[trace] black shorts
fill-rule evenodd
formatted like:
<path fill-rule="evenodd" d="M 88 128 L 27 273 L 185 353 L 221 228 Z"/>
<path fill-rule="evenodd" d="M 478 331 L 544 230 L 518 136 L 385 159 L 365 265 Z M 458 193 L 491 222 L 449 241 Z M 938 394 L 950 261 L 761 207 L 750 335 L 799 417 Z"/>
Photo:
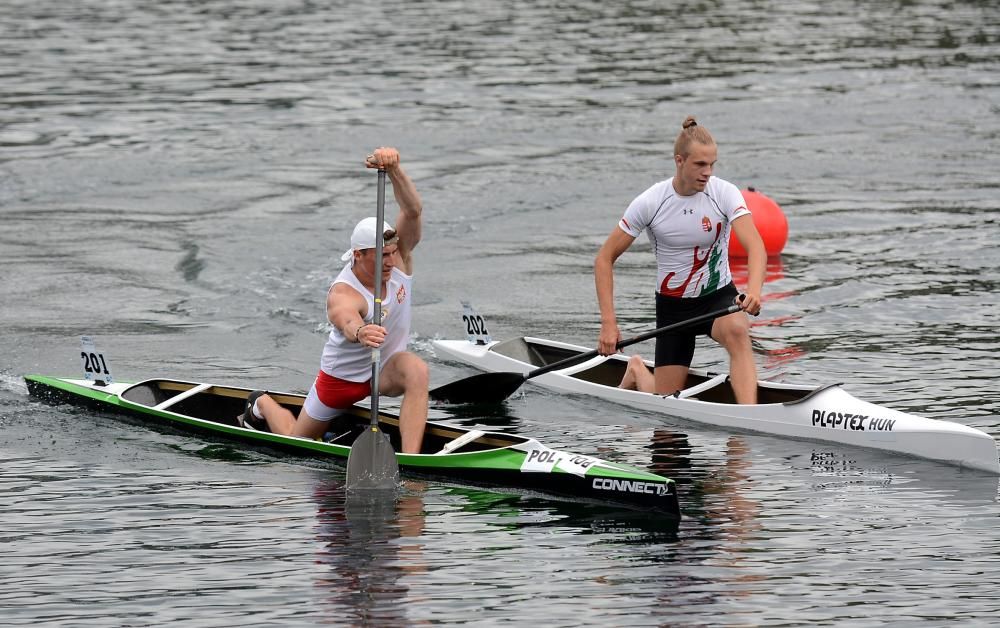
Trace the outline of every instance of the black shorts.
<path fill-rule="evenodd" d="M 714 292 L 704 296 L 685 298 L 671 297 L 656 293 L 656 308 L 657 328 L 666 326 L 733 305 L 738 294 L 733 282 Z M 660 335 L 656 338 L 654 366 L 678 365 L 690 366 L 694 353 L 697 335 L 710 335 L 714 319 Z"/>

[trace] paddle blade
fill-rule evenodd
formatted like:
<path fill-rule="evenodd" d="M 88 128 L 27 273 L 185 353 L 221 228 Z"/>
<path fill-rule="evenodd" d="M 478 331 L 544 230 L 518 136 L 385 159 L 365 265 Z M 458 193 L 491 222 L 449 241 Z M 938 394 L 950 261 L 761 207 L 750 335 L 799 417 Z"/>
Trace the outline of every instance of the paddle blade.
<path fill-rule="evenodd" d="M 522 374 L 510 372 L 499 372 L 497 373 L 485 373 L 479 374 L 453 382 L 429 391 L 429 395 L 432 399 L 449 403 L 499 403 L 508 397 L 520 387 L 527 378 Z"/>
<path fill-rule="evenodd" d="M 399 468 L 395 453 L 387 435 L 374 427 L 365 430 L 355 441 L 348 456 L 346 479 L 346 490 L 390 489 L 395 490 L 399 482 Z"/>

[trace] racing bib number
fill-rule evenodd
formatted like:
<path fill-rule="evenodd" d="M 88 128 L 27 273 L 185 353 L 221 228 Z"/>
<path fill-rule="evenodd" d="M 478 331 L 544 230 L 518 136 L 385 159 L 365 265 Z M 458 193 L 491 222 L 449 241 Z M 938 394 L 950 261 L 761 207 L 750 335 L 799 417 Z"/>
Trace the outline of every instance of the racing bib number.
<path fill-rule="evenodd" d="M 103 353 L 99 352 L 96 348 L 93 338 L 90 336 L 81 336 L 81 349 L 80 353 L 84 375 L 84 379 L 95 382 L 102 385 L 113 383 L 113 378 L 106 358 Z"/>
<path fill-rule="evenodd" d="M 462 319 L 467 332 L 469 341 L 475 344 L 482 345 L 488 344 L 491 340 L 484 318 L 473 308 L 469 302 L 462 301 L 463 313 Z"/>

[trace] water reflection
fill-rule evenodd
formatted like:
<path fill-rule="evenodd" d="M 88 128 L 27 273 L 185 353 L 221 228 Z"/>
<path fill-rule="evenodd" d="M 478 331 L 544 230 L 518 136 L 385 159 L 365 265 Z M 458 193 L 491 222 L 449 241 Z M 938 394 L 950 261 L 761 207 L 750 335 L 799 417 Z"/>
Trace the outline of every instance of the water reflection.
<path fill-rule="evenodd" d="M 671 476 L 678 482 L 684 516 L 698 524 L 692 531 L 693 539 L 708 543 L 700 551 L 679 560 L 690 561 L 716 576 L 695 578 L 700 582 L 698 588 L 706 590 L 724 589 L 726 598 L 751 597 L 759 590 L 755 585 L 766 580 L 768 576 L 755 569 L 754 549 L 763 526 L 758 518 L 762 508 L 760 503 L 746 495 L 751 479 L 750 447 L 741 436 L 729 436 L 720 455 L 696 456 L 686 434 L 658 429 L 653 432 L 650 447 L 652 454 L 651 471 Z"/>
<path fill-rule="evenodd" d="M 746 287 L 748 279 L 748 262 L 747 258 L 743 258 L 729 257 L 730 267 L 734 282 L 738 288 Z M 785 278 L 784 269 L 784 263 L 780 255 L 774 256 L 768 258 L 765 270 L 765 284 L 778 281 Z M 783 296 L 763 295 L 768 298 L 783 298 Z"/>
<path fill-rule="evenodd" d="M 406 587 L 400 580 L 406 574 L 423 572 L 428 569 L 422 558 L 423 545 L 415 540 L 423 534 L 425 519 L 422 490 L 402 490 L 395 494 L 346 494 L 343 482 L 339 480 L 318 484 L 313 492 L 317 507 L 317 535 L 320 546 L 316 561 L 330 566 L 329 575 L 318 577 L 315 583 L 318 596 L 327 598 L 340 613 L 349 612 L 351 617 L 337 617 L 338 621 L 383 625 L 406 625 Z"/>
<path fill-rule="evenodd" d="M 763 303 L 778 301 L 799 295 L 797 290 L 774 290 L 775 286 L 768 286 L 769 283 L 775 283 L 785 279 L 785 269 L 783 260 L 779 255 L 767 259 L 764 284 L 765 288 L 762 295 Z M 730 258 L 730 267 L 734 283 L 739 291 L 744 290 L 748 283 L 749 273 L 747 258 Z M 757 324 L 780 324 L 785 320 L 793 320 L 792 316 L 781 319 L 776 319 L 772 322 L 758 321 Z"/>
<path fill-rule="evenodd" d="M 750 449 L 741 436 L 729 436 L 719 463 L 708 461 L 708 456 L 695 456 L 686 434 L 655 428 L 649 447 L 652 451 L 650 468 L 652 472 L 674 478 L 678 484 L 684 515 L 712 525 L 709 529 L 720 531 L 728 538 L 745 538 L 760 529 L 756 517 L 760 510 L 760 504 L 744 495 L 741 488 L 749 481 Z"/>
<path fill-rule="evenodd" d="M 904 498 L 909 497 L 941 507 L 960 505 L 981 505 L 995 502 L 1000 488 L 1000 477 L 987 473 L 958 468 L 900 456 L 887 456 L 882 452 L 860 448 L 837 449 L 819 446 L 814 446 L 809 455 L 808 462 L 816 490 L 842 491 L 861 487 L 871 489 L 892 489 Z"/>
<path fill-rule="evenodd" d="M 498 518 L 504 528 L 512 532 L 520 530 L 543 528 L 557 528 L 564 533 L 586 535 L 608 535 L 601 541 L 612 544 L 655 543 L 677 541 L 679 521 L 658 514 L 606 505 L 553 499 L 527 494 L 500 493 L 465 487 L 448 487 L 447 494 L 462 497 L 460 511 L 478 515 L 491 515 Z"/>
<path fill-rule="evenodd" d="M 428 572 L 434 556 L 440 557 L 440 548 L 426 546 L 440 541 L 440 535 L 427 534 L 429 517 L 440 517 L 446 512 L 451 522 L 455 513 L 473 514 L 481 523 L 480 534 L 499 533 L 519 536 L 542 528 L 560 534 L 595 535 L 600 543 L 612 545 L 653 545 L 677 541 L 678 522 L 658 515 L 608 506 L 550 499 L 530 494 L 496 492 L 468 487 L 445 487 L 407 480 L 396 496 L 358 496 L 346 493 L 342 480 L 318 483 L 313 493 L 317 508 L 316 525 L 318 545 L 317 562 L 330 568 L 313 582 L 317 595 L 329 601 L 330 607 L 352 616 L 337 618 L 347 623 L 373 623 L 379 625 L 407 625 L 407 600 L 410 590 L 405 581 L 406 577 Z M 434 503 L 433 514 L 428 514 L 427 503 Z"/>

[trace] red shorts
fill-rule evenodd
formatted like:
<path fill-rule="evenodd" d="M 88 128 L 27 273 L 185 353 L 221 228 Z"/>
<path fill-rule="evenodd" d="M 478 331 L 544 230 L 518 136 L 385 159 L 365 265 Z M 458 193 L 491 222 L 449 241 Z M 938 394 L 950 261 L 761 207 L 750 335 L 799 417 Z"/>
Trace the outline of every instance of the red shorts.
<path fill-rule="evenodd" d="M 315 389 L 319 400 L 327 407 L 337 409 L 345 409 L 368 396 L 371 392 L 371 380 L 364 382 L 353 382 L 337 378 L 320 371 L 315 382 Z"/>

